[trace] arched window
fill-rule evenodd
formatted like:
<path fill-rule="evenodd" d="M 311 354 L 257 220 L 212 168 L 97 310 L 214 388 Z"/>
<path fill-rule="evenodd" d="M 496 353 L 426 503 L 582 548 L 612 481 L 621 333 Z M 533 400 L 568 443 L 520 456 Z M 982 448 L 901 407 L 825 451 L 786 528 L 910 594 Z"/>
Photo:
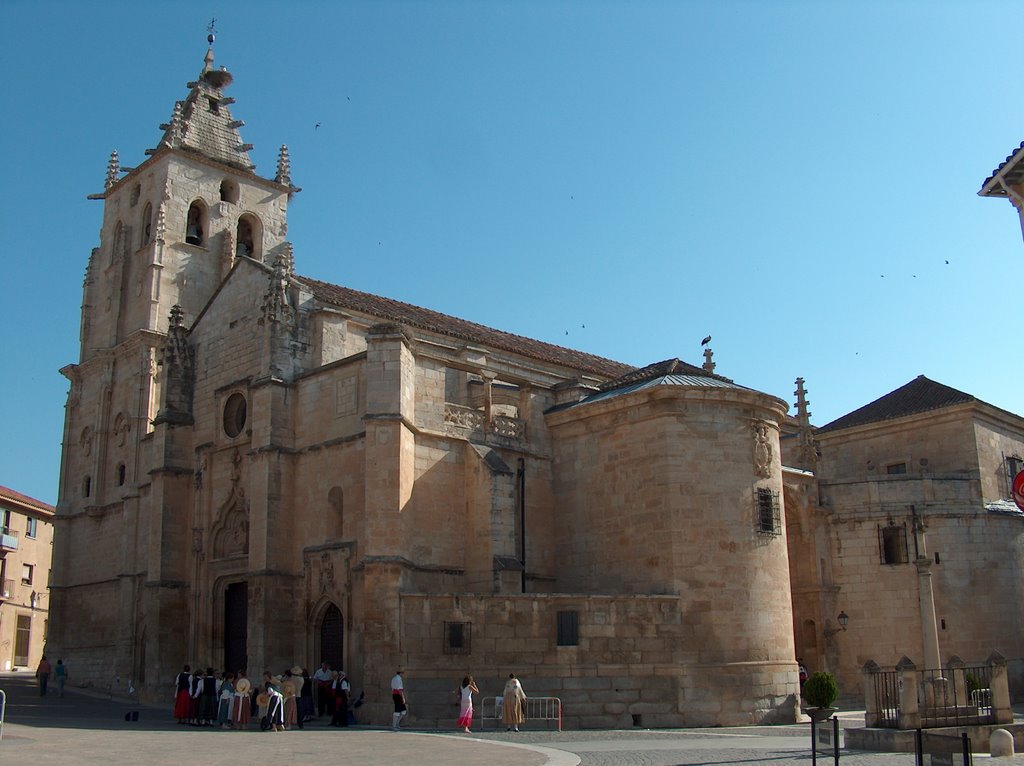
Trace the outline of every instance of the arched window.
<path fill-rule="evenodd" d="M 206 210 L 205 206 L 202 202 L 197 200 L 191 204 L 188 211 L 185 236 L 186 243 L 193 245 L 200 246 L 204 245 L 206 240 Z"/>
<path fill-rule="evenodd" d="M 226 435 L 231 438 L 234 438 L 241 434 L 247 422 L 247 404 L 245 396 L 239 392 L 234 392 L 228 398 L 225 403 L 223 417 L 223 425 Z"/>
<path fill-rule="evenodd" d="M 234 204 L 238 202 L 239 198 L 239 185 L 230 179 L 225 179 L 221 182 L 220 189 L 220 200 L 226 202 Z"/>
<path fill-rule="evenodd" d="M 331 512 L 327 521 L 325 532 L 327 537 L 343 537 L 343 514 L 344 502 L 343 491 L 340 487 L 336 486 L 328 492 L 328 501 Z"/>
<path fill-rule="evenodd" d="M 85 476 L 83 483 L 83 497 L 88 498 L 91 494 L 91 476 Z"/>
<path fill-rule="evenodd" d="M 142 236 L 141 239 L 141 246 L 145 246 L 149 244 L 152 238 L 152 205 L 148 201 L 144 207 L 142 216 L 141 227 Z"/>
<path fill-rule="evenodd" d="M 117 467 L 117 486 L 124 486 L 126 479 L 126 467 L 124 463 L 120 463 Z"/>
<path fill-rule="evenodd" d="M 262 252 L 262 229 L 259 219 L 254 215 L 246 213 L 239 218 L 236 231 L 236 238 L 237 246 L 236 255 L 260 260 Z"/>

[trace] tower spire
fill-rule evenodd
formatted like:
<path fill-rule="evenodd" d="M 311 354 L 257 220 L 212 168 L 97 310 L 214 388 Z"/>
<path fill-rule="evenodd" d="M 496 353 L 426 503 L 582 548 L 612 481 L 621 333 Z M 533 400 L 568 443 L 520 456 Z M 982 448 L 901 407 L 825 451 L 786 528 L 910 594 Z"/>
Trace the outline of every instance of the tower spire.
<path fill-rule="evenodd" d="M 207 33 L 208 49 L 204 59 L 204 64 L 203 75 L 212 70 L 212 65 L 214 60 L 213 45 L 216 38 L 215 33 L 216 33 L 215 24 L 216 20 L 214 16 L 207 26 Z"/>

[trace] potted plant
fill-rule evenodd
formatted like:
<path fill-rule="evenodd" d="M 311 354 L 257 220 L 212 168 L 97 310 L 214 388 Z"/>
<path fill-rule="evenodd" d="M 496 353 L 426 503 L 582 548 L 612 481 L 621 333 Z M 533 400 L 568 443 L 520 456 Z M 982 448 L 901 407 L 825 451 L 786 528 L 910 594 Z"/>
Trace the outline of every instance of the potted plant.
<path fill-rule="evenodd" d="M 807 713 L 815 723 L 827 719 L 838 709 L 832 706 L 838 696 L 839 691 L 835 677 L 831 673 L 818 671 L 812 674 L 803 687 L 802 694 L 805 702 L 808 706 Z"/>

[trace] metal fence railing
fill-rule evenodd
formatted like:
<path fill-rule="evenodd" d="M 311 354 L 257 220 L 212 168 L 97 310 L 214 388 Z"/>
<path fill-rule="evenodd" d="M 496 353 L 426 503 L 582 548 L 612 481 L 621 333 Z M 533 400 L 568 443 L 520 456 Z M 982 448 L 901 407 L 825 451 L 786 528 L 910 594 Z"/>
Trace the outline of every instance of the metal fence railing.
<path fill-rule="evenodd" d="M 560 699 L 556 697 L 527 697 L 523 704 L 525 722 L 540 721 L 557 724 L 558 731 L 562 731 L 562 707 Z M 503 697 L 486 697 L 482 699 L 480 709 L 481 727 L 485 726 L 489 721 L 498 725 L 503 718 Z"/>
<path fill-rule="evenodd" d="M 898 671 L 892 670 L 883 670 L 873 674 L 876 707 L 879 717 L 877 725 L 883 728 L 898 728 L 900 701 L 900 675 Z"/>
<path fill-rule="evenodd" d="M 943 669 L 909 670 L 876 669 L 869 673 L 872 698 L 867 701 L 874 715 L 874 726 L 886 728 L 913 728 L 917 723 L 908 727 L 901 719 L 908 711 L 901 708 L 905 704 L 912 705 L 916 699 L 916 710 L 910 710 L 920 718 L 920 726 L 926 729 L 996 723 L 993 706 L 992 665 L 960 665 Z M 911 702 L 906 701 L 909 693 Z"/>
<path fill-rule="evenodd" d="M 992 702 L 990 688 L 991 669 L 987 666 L 976 665 L 936 670 L 925 670 L 920 672 L 919 681 L 922 723 L 924 728 L 959 726 L 990 723 L 992 714 Z"/>

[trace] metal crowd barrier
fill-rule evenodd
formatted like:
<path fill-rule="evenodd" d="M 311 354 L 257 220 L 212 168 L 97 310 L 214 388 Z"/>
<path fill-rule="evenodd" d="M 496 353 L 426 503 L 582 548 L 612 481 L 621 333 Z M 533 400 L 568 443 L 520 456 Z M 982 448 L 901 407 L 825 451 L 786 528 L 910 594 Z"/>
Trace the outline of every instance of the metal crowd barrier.
<path fill-rule="evenodd" d="M 525 721 L 551 721 L 557 723 L 558 731 L 562 731 L 562 707 L 560 699 L 556 697 L 527 697 L 523 704 Z M 493 721 L 496 726 L 501 723 L 503 711 L 503 697 L 486 697 L 481 700 L 480 712 L 481 728 L 485 726 L 488 721 Z"/>

